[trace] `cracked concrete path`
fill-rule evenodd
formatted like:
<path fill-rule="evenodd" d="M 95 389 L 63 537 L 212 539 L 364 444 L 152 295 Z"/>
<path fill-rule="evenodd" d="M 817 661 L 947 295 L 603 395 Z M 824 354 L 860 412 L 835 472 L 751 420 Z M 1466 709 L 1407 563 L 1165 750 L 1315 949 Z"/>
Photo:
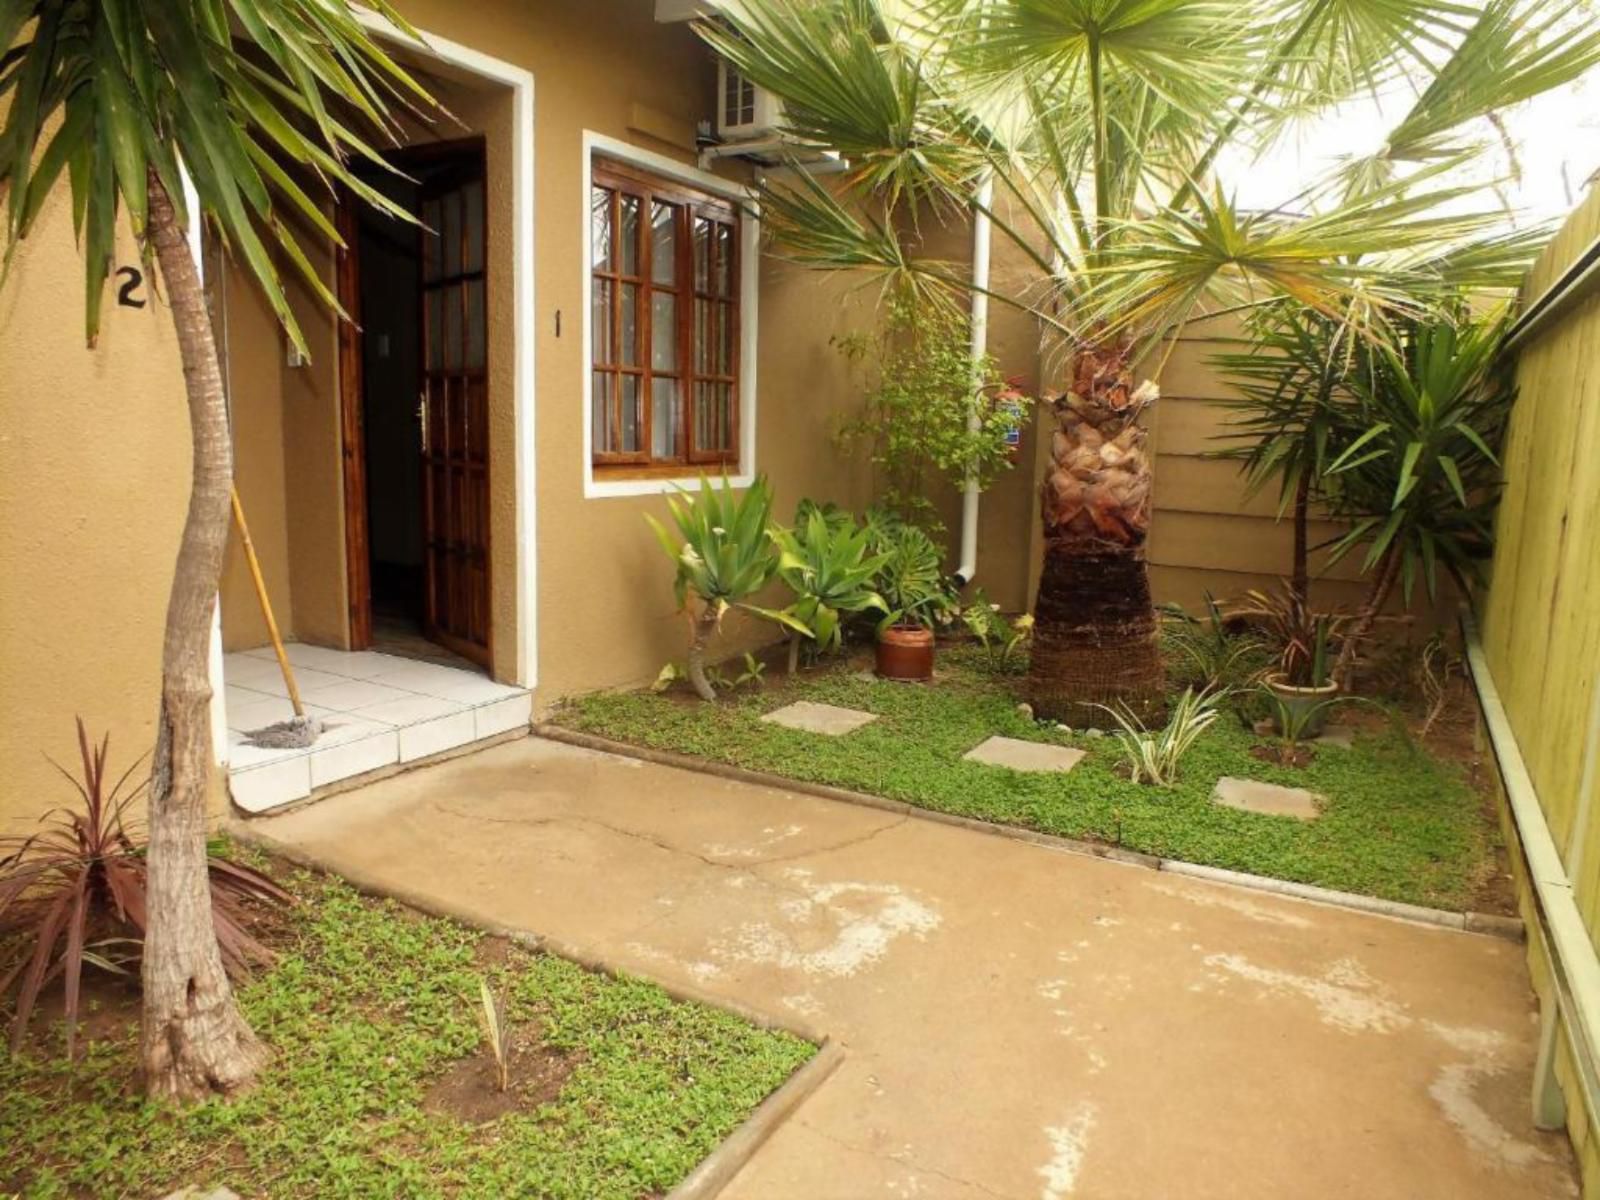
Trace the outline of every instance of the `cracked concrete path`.
<path fill-rule="evenodd" d="M 763 1011 L 795 1013 L 845 1044 L 845 1063 L 768 1142 L 724 1194 L 732 1200 L 903 1198 L 1038 1200 L 1252 1197 L 1518 1200 L 1576 1195 L 1565 1138 L 1532 1130 L 1527 1099 L 1537 1033 L 1521 947 L 1106 862 L 870 809 L 528 739 L 381 782 L 251 826 L 362 877 L 459 906 L 487 921 L 530 929 L 649 977 L 689 985 Z"/>

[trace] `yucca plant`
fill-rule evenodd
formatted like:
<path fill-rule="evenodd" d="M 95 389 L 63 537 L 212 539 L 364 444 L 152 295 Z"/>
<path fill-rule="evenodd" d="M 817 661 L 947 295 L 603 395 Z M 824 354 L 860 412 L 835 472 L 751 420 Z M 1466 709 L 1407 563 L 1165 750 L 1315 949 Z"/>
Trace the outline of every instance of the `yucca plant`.
<path fill-rule="evenodd" d="M 1502 108 L 1573 80 L 1600 61 L 1600 34 L 1580 0 L 1490 0 L 1475 6 L 1424 0 L 744 0 L 698 28 L 747 78 L 784 98 L 784 130 L 808 148 L 836 151 L 843 169 L 825 180 L 775 171 L 761 186 L 764 223 L 791 259 L 821 269 L 876 275 L 904 304 L 956 308 L 970 281 L 920 235 L 927 213 L 983 212 L 1035 276 L 991 284 L 988 295 L 1026 310 L 1047 330 L 1059 367 L 1050 463 L 1041 500 L 1044 546 L 1028 692 L 1037 713 L 1077 725 L 1084 707 L 1121 702 L 1150 717 L 1163 707 L 1165 688 L 1146 564 L 1153 478 L 1141 418 L 1159 392 L 1136 374 L 1192 315 L 1242 311 L 1285 297 L 1381 342 L 1397 309 L 1453 286 L 1514 288 L 1548 231 L 1513 230 L 1497 202 L 1464 203 L 1479 188 L 1451 173 L 1498 137 L 1489 119 Z M 1338 165 L 1261 212 L 1241 209 L 1223 176 L 1233 160 L 1254 164 L 1300 122 L 1376 92 L 1414 98 L 1375 152 L 1352 144 Z"/>
<path fill-rule="evenodd" d="M 796 596 L 790 611 L 811 632 L 791 631 L 788 666 L 790 674 L 797 672 L 802 644 L 809 639 L 821 655 L 841 645 L 843 618 L 870 611 L 887 612 L 887 604 L 873 588 L 874 577 L 890 557 L 888 553 L 871 554 L 872 531 L 857 527 L 853 519 L 831 520 L 824 509 L 808 503 L 802 505 L 794 530 L 776 530 L 773 535 L 780 552 L 778 574 Z"/>
<path fill-rule="evenodd" d="M 1179 766 L 1183 757 L 1199 738 L 1221 715 L 1220 705 L 1228 694 L 1227 690 L 1195 692 L 1191 687 L 1172 705 L 1165 725 L 1152 731 L 1131 708 L 1103 706 L 1120 727 L 1114 735 L 1122 751 L 1133 782 L 1168 788 L 1177 782 Z"/>
<path fill-rule="evenodd" d="M 59 977 L 63 983 L 67 1057 L 75 1054 L 83 966 L 86 962 L 122 973 L 122 967 L 98 951 L 110 945 L 138 947 L 146 934 L 150 907 L 147 850 L 130 809 L 143 799 L 148 780 L 137 776 L 142 758 L 112 782 L 107 773 L 108 736 L 92 746 L 81 718 L 77 723 L 81 776 L 56 767 L 78 792 L 82 807 L 55 808 L 41 819 L 42 831 L 0 839 L 0 998 L 17 986 L 10 1042 L 13 1053 L 19 1050 L 42 990 Z M 236 976 L 272 960 L 272 953 L 246 930 L 241 901 L 288 904 L 292 898 L 264 875 L 248 867 L 213 856 L 208 859 L 212 924 L 225 967 Z"/>
<path fill-rule="evenodd" d="M 190 497 L 164 623 L 160 707 L 148 798 L 141 1078 L 150 1096 L 190 1099 L 249 1085 L 268 1055 L 237 1010 L 214 934 L 206 857 L 207 795 L 213 772 L 208 667 L 213 615 L 229 529 L 232 459 L 221 367 L 202 282 L 186 233 L 200 222 L 253 278 L 296 346 L 306 349 L 276 264 L 286 262 L 331 309 L 338 305 L 294 232 L 296 225 L 329 244 L 341 241 L 325 210 L 338 185 L 402 219 L 411 218 L 350 170 L 350 155 L 377 159 L 368 138 L 400 136 L 385 110 L 392 105 L 429 105 L 425 91 L 383 51 L 349 0 L 0 0 L 0 192 L 5 195 L 6 264 L 63 181 L 70 190 L 75 233 L 85 264 L 87 341 L 94 345 L 119 225 L 130 225 L 148 267 L 157 265 L 181 360 L 192 444 Z M 387 0 L 369 0 L 365 8 L 415 38 Z"/>
<path fill-rule="evenodd" d="M 748 600 L 774 580 L 780 566 L 780 551 L 771 533 L 772 494 L 764 476 L 758 476 L 739 496 L 725 475 L 718 488 L 702 473 L 698 491 L 681 490 L 679 496 L 666 498 L 677 537 L 652 515 L 645 514 L 663 549 L 676 564 L 674 587 L 680 610 L 689 615 L 692 629 L 685 674 L 699 697 L 714 702 L 716 693 L 706 673 L 706 652 L 727 611 L 737 608 L 809 637 L 810 627 L 790 611 L 755 605 Z"/>

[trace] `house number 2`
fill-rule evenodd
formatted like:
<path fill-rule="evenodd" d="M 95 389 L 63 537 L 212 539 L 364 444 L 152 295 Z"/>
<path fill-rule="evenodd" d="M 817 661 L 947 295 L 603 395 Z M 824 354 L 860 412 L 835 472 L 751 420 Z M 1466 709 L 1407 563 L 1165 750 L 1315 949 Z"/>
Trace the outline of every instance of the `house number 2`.
<path fill-rule="evenodd" d="M 146 307 L 148 301 L 141 295 L 144 281 L 141 270 L 130 266 L 124 266 L 116 269 L 116 276 L 121 282 L 117 291 L 117 303 L 121 306 L 139 309 Z"/>

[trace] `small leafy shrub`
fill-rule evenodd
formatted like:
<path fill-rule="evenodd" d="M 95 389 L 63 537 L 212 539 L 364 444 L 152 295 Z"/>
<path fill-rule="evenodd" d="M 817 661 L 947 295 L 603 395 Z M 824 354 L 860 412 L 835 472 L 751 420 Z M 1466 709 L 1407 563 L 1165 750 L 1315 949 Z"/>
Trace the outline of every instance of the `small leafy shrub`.
<path fill-rule="evenodd" d="M 981 644 L 989 670 L 998 673 L 1012 672 L 1020 666 L 1033 632 L 1032 614 L 1022 614 L 1009 621 L 1001 614 L 999 605 L 990 602 L 980 587 L 961 609 L 961 621 L 967 629 Z"/>
<path fill-rule="evenodd" d="M 510 1088 L 510 1065 L 512 1050 L 512 1026 L 509 1019 L 505 992 L 496 995 L 491 989 L 487 980 L 480 978 L 480 1025 L 487 1045 L 495 1061 L 497 1089 L 504 1094 Z"/>
<path fill-rule="evenodd" d="M 731 678 L 717 665 L 707 665 L 704 670 L 704 677 L 717 690 L 732 690 L 752 683 L 758 687 L 763 686 L 766 664 L 747 651 L 743 656 L 743 670 Z M 669 689 L 674 683 L 689 679 L 685 664 L 670 662 L 663 666 L 650 686 L 652 692 L 661 693 Z"/>
<path fill-rule="evenodd" d="M 59 976 L 65 989 L 66 1050 L 70 1059 L 75 1051 L 82 971 L 84 963 L 125 975 L 127 958 L 118 961 L 109 948 L 141 946 L 145 929 L 147 879 L 144 841 L 124 818 L 147 789 L 147 779 L 132 783 L 142 757 L 112 783 L 107 776 L 108 737 L 92 747 L 81 719 L 76 722 L 82 770 L 79 778 L 53 763 L 79 794 L 82 808 L 57 808 L 40 819 L 44 829 L 31 835 L 0 837 L 0 997 L 18 985 L 11 1037 L 12 1052 L 19 1050 L 30 1018 L 44 987 Z M 236 977 L 274 960 L 270 950 L 245 931 L 241 901 L 288 904 L 291 897 L 262 873 L 216 856 L 209 859 L 213 923 L 224 966 Z"/>
<path fill-rule="evenodd" d="M 875 553 L 885 556 L 875 576 L 875 589 L 885 603 L 886 613 L 879 628 L 897 625 L 933 628 L 936 623 L 948 620 L 955 607 L 954 592 L 942 569 L 943 555 L 936 543 L 919 527 L 902 522 L 878 510 L 868 513 L 866 526 Z"/>
<path fill-rule="evenodd" d="M 1174 660 L 1172 671 L 1179 684 L 1195 687 L 1203 691 L 1246 688 L 1257 682 L 1270 664 L 1270 654 L 1262 638 L 1250 632 L 1237 630 L 1208 591 L 1204 597 L 1204 615 L 1195 617 L 1177 604 L 1161 605 L 1163 645 Z"/>
<path fill-rule="evenodd" d="M 872 553 L 873 533 L 858 527 L 851 515 L 804 502 L 797 516 L 796 529 L 775 531 L 773 536 L 780 550 L 779 576 L 796 595 L 791 611 L 810 632 L 792 631 L 790 640 L 789 673 L 797 671 L 802 643 L 811 639 L 818 655 L 838 648 L 841 643 L 843 617 L 868 611 L 887 612 L 886 604 L 872 586 L 879 570 L 888 561 L 889 553 Z"/>
<path fill-rule="evenodd" d="M 1226 692 L 1197 692 L 1187 688 L 1174 705 L 1166 725 L 1157 731 L 1149 730 L 1133 712 L 1103 706 L 1120 727 L 1114 734 L 1130 771 L 1131 781 L 1166 788 L 1176 784 L 1180 761 L 1198 739 L 1221 715 L 1220 705 L 1226 697 Z"/>
<path fill-rule="evenodd" d="M 714 702 L 715 692 L 706 674 L 706 649 L 729 608 L 736 608 L 809 636 L 811 630 L 789 610 L 776 610 L 751 604 L 748 599 L 772 581 L 779 569 L 780 552 L 770 533 L 771 491 L 764 477 L 759 477 L 738 497 L 725 475 L 718 489 L 702 474 L 698 493 L 684 490 L 680 497 L 667 497 L 667 504 L 680 538 L 674 538 L 654 516 L 645 515 L 664 550 L 676 565 L 674 588 L 680 610 L 690 613 L 692 630 L 685 675 L 701 699 Z M 691 612 L 690 597 L 699 603 L 699 612 Z"/>

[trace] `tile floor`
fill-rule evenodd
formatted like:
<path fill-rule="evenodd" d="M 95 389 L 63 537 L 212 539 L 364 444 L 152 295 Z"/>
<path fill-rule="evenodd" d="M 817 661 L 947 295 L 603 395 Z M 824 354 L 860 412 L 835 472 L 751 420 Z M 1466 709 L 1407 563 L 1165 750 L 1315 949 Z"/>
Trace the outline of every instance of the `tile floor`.
<path fill-rule="evenodd" d="M 291 717 L 293 708 L 271 647 L 228 654 L 224 659 L 230 786 L 235 803 L 248 812 L 262 812 L 307 796 L 315 789 L 387 766 L 416 760 L 528 725 L 531 718 L 531 692 L 495 682 L 481 673 L 369 651 L 349 652 L 291 642 L 287 649 L 306 713 L 321 718 L 325 729 L 310 749 L 264 749 L 246 743 L 245 733 Z"/>

